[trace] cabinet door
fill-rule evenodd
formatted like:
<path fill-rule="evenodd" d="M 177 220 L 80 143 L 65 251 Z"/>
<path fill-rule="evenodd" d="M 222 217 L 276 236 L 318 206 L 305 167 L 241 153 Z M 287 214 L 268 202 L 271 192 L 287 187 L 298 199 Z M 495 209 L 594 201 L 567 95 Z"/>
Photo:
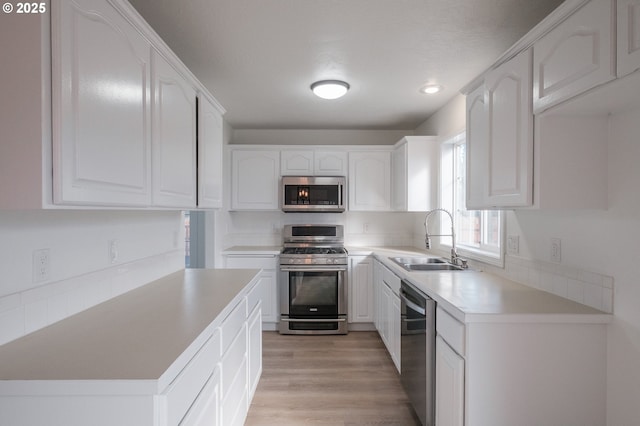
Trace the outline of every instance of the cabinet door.
<path fill-rule="evenodd" d="M 277 293 L 278 295 L 277 280 L 277 273 L 276 269 L 271 269 L 269 270 L 263 270 L 261 278 L 262 310 L 262 318 L 263 322 L 268 322 L 273 323 L 278 322 L 278 305 L 277 307 L 278 300 Z"/>
<path fill-rule="evenodd" d="M 258 294 L 261 302 L 262 320 L 265 323 L 274 323 L 278 321 L 278 291 L 277 280 L 278 258 L 274 255 L 265 255 L 256 254 L 252 255 L 229 255 L 225 256 L 225 267 L 235 269 L 262 269 L 258 284 Z"/>
<path fill-rule="evenodd" d="M 373 283 L 374 305 L 374 323 L 377 331 L 380 333 L 381 310 L 380 306 L 381 298 L 380 294 L 382 282 L 382 264 L 377 260 L 373 260 Z"/>
<path fill-rule="evenodd" d="M 620 78 L 640 68 L 640 0 L 618 0 L 617 5 L 617 74 Z"/>
<path fill-rule="evenodd" d="M 316 151 L 314 154 L 314 174 L 317 176 L 346 176 L 348 167 L 348 154 L 344 151 Z"/>
<path fill-rule="evenodd" d="M 404 143 L 394 149 L 391 154 L 392 168 L 392 209 L 395 211 L 407 211 L 407 165 L 408 145 Z"/>
<path fill-rule="evenodd" d="M 487 179 L 489 175 L 488 169 L 489 165 L 487 155 L 489 150 L 488 133 L 487 126 L 488 122 L 485 104 L 485 88 L 484 84 L 466 96 L 466 151 L 467 155 L 466 172 L 466 209 L 478 209 L 485 208 L 487 203 L 486 200 L 488 183 Z"/>
<path fill-rule="evenodd" d="M 281 168 L 280 172 L 282 176 L 309 176 L 314 174 L 313 170 L 314 164 L 314 152 L 309 150 L 282 150 L 280 156 L 280 160 Z"/>
<path fill-rule="evenodd" d="M 451 349 L 439 335 L 436 339 L 436 422 L 437 426 L 464 426 L 464 359 Z"/>
<path fill-rule="evenodd" d="M 390 163 L 391 163 L 390 152 L 358 152 L 349 152 L 349 210 L 358 211 L 389 211 L 391 206 L 390 193 L 391 182 Z"/>
<path fill-rule="evenodd" d="M 615 51 L 612 47 L 612 39 L 613 34 L 612 15 L 615 3 L 611 0 L 598 0 L 589 2 L 534 44 L 534 111 L 538 113 L 551 106 L 615 78 Z"/>
<path fill-rule="evenodd" d="M 232 168 L 231 187 L 231 210 L 278 210 L 279 164 L 279 152 L 264 150 L 257 151 L 243 150 L 232 150 L 231 155 Z"/>
<path fill-rule="evenodd" d="M 204 96 L 199 96 L 198 103 L 198 207 L 205 208 L 222 208 L 223 169 L 223 121 L 222 116 L 216 107 Z"/>
<path fill-rule="evenodd" d="M 153 204 L 158 206 L 190 208 L 196 206 L 196 94 L 193 88 L 176 69 L 159 54 L 154 51 L 153 60 L 153 130 Z"/>
<path fill-rule="evenodd" d="M 54 202 L 61 204 L 89 204 L 143 206 L 151 204 L 150 133 L 150 45 L 135 28 L 107 2 L 94 0 L 78 3 L 69 1 L 59 2 L 60 8 L 54 8 L 52 18 L 52 49 L 53 73 L 52 77 L 54 172 Z"/>
<path fill-rule="evenodd" d="M 364 256 L 349 256 L 349 280 L 348 284 L 350 289 L 349 303 L 350 307 L 349 312 L 349 322 L 374 322 L 373 288 L 372 273 L 373 272 L 371 258 Z"/>
<path fill-rule="evenodd" d="M 262 370 L 262 338 L 261 315 L 260 303 L 258 305 L 248 319 L 248 401 L 249 405 L 255 393 Z"/>
<path fill-rule="evenodd" d="M 533 136 L 533 117 L 531 109 L 531 50 L 529 49 L 487 74 L 485 78 L 485 102 L 488 118 L 488 183 L 486 202 L 490 207 L 506 207 L 527 206 L 532 204 Z"/>
<path fill-rule="evenodd" d="M 391 355 L 398 372 L 400 373 L 401 369 L 401 312 L 400 297 L 390 292 L 390 337 Z"/>

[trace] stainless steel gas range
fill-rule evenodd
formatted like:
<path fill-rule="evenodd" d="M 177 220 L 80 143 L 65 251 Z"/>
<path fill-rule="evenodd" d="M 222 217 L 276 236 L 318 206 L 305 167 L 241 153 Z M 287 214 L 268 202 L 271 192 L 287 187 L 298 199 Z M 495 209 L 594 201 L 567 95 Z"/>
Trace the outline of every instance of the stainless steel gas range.
<path fill-rule="evenodd" d="M 347 298 L 348 290 L 347 275 L 348 261 L 347 252 L 344 245 L 343 225 L 286 225 L 283 236 L 284 246 L 280 256 L 280 303 L 281 313 L 279 329 L 281 334 L 347 334 Z"/>

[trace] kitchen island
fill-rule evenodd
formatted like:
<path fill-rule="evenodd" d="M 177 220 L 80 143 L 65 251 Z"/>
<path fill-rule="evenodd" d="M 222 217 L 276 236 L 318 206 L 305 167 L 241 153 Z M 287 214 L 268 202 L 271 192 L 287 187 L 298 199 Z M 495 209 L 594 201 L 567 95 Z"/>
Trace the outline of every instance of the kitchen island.
<path fill-rule="evenodd" d="M 210 424 L 242 424 L 254 388 L 261 371 L 260 300 L 255 289 L 260 270 L 216 270 L 190 269 L 174 273 L 0 347 L 0 424 L 23 425 L 151 425 L 196 424 L 206 417 Z"/>

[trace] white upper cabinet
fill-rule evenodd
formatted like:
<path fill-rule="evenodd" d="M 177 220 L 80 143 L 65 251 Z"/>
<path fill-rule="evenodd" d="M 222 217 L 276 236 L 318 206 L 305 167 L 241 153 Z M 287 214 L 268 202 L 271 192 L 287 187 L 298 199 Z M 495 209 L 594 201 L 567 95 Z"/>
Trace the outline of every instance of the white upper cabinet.
<path fill-rule="evenodd" d="M 316 151 L 314 154 L 314 174 L 317 176 L 346 176 L 348 168 L 348 153 L 345 151 Z"/>
<path fill-rule="evenodd" d="M 308 176 L 314 174 L 314 152 L 311 150 L 283 150 L 280 155 L 281 173 L 282 176 Z"/>
<path fill-rule="evenodd" d="M 621 77 L 634 71 L 640 69 L 640 0 L 617 0 L 617 76 Z"/>
<path fill-rule="evenodd" d="M 487 129 L 488 145 L 486 169 L 486 196 L 484 203 L 488 207 L 510 207 L 532 205 L 533 141 L 533 117 L 531 107 L 531 50 L 528 49 L 488 73 L 485 78 L 485 105 L 487 117 Z M 468 161 L 478 161 L 474 157 Z"/>
<path fill-rule="evenodd" d="M 231 150 L 231 210 L 279 210 L 279 205 L 278 189 L 279 189 L 280 155 L 278 150 Z"/>
<path fill-rule="evenodd" d="M 152 135 L 153 195 L 153 204 L 158 206 L 187 208 L 196 206 L 196 94 L 194 89 L 177 70 L 154 50 L 153 63 L 153 114 L 154 122 Z"/>
<path fill-rule="evenodd" d="M 106 1 L 85 1 L 81 2 L 61 1 L 52 9 L 52 40 L 53 140 L 54 202 L 58 204 L 80 204 L 145 206 L 151 203 L 150 138 L 151 134 L 150 93 L 150 44 L 134 27 Z"/>
<path fill-rule="evenodd" d="M 615 78 L 616 53 L 612 42 L 615 38 L 613 16 L 616 3 L 612 0 L 592 0 L 548 33 L 534 44 L 534 111 L 538 113 L 549 107 Z M 635 37 L 638 41 L 637 27 Z"/>
<path fill-rule="evenodd" d="M 437 138 L 424 136 L 407 136 L 397 143 L 391 154 L 392 158 L 392 208 L 396 211 L 412 211 L 425 212 L 435 207 L 437 198 L 438 154 L 438 147 Z"/>
<path fill-rule="evenodd" d="M 391 156 L 389 151 L 356 151 L 349 153 L 349 172 L 348 176 L 349 194 L 349 210 L 356 211 L 389 211 L 391 206 L 391 199 L 390 195 L 391 183 Z"/>
<path fill-rule="evenodd" d="M 3 63 L 0 85 L 0 128 L 3 134 L 0 149 L 0 209 L 109 208 L 196 208 L 196 91 L 207 95 L 217 109 L 216 123 L 203 116 L 204 134 L 220 133 L 223 109 L 126 0 L 58 0 L 50 3 L 50 13 L 27 19 L 15 14 L 5 16 L 0 27 L 0 38 L 13 41 L 2 50 L 11 60 Z M 211 205 L 220 202 L 220 183 L 209 185 L 213 168 L 205 170 L 203 197 Z M 200 135 L 213 145 L 221 143 Z M 215 161 L 222 160 L 219 152 Z M 208 153 L 203 161 L 211 160 Z"/>
<path fill-rule="evenodd" d="M 223 120 L 220 112 L 206 96 L 200 95 L 198 99 L 198 208 L 222 208 L 223 184 Z"/>
<path fill-rule="evenodd" d="M 487 182 L 488 172 L 488 164 L 487 155 L 489 151 L 488 135 L 487 124 L 488 126 L 487 113 L 485 106 L 485 90 L 484 85 L 482 85 L 466 96 L 466 121 L 467 125 L 466 136 L 467 167 L 466 192 L 466 208 L 470 210 L 473 209 L 481 209 L 486 207 Z"/>
<path fill-rule="evenodd" d="M 293 150 L 285 149 L 281 151 L 281 176 L 346 176 L 347 171 L 348 155 L 346 151 L 324 151 L 302 150 Z"/>

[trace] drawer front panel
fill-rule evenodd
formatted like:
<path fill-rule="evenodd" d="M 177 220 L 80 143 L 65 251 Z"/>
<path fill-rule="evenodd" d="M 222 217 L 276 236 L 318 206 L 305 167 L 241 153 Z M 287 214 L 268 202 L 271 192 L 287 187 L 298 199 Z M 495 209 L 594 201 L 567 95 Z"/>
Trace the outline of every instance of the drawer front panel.
<path fill-rule="evenodd" d="M 198 395 L 213 372 L 219 360 L 220 348 L 220 342 L 218 330 L 214 334 L 205 344 L 173 382 L 165 393 L 168 424 L 177 424 L 183 417 Z"/>
<path fill-rule="evenodd" d="M 246 298 L 243 298 L 239 303 L 223 322 L 221 329 L 221 342 L 222 354 L 226 353 L 229 347 L 241 329 L 247 318 L 247 305 Z"/>
<path fill-rule="evenodd" d="M 465 325 L 461 323 L 441 308 L 437 308 L 436 319 L 436 324 L 437 332 L 456 352 L 464 357 L 465 355 Z"/>
<path fill-rule="evenodd" d="M 243 327 L 241 331 L 231 345 L 229 349 L 222 359 L 222 394 L 225 395 L 228 391 L 235 376 L 237 375 L 242 363 L 245 358 L 247 350 L 247 340 L 246 327 Z"/>

